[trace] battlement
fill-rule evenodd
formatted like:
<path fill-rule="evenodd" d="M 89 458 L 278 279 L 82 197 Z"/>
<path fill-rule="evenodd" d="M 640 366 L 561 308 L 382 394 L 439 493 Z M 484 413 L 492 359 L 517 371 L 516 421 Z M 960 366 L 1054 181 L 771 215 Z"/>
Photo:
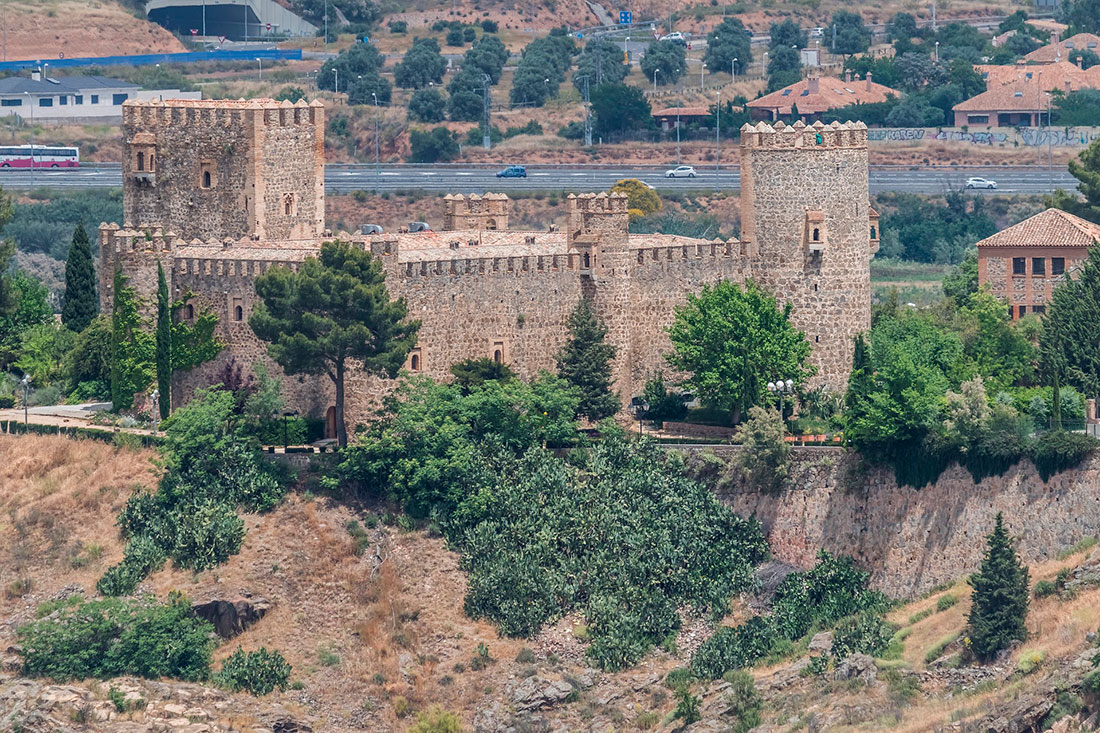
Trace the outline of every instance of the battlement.
<path fill-rule="evenodd" d="M 569 221 L 568 228 L 568 239 L 570 247 L 585 246 L 593 246 L 597 243 L 593 237 L 601 238 L 600 244 L 610 244 L 612 239 L 602 239 L 603 235 L 609 235 L 613 239 L 625 237 L 628 231 L 629 223 L 627 196 L 619 192 L 612 193 L 600 192 L 601 193 L 570 194 L 567 199 Z"/>
<path fill-rule="evenodd" d="M 324 124 L 324 105 L 318 101 L 313 102 L 264 99 L 240 100 L 178 100 L 146 101 L 128 100 L 122 104 L 123 126 L 148 128 L 160 126 L 181 125 L 230 126 L 259 123 L 265 126 L 311 125 Z"/>
<path fill-rule="evenodd" d="M 570 194 L 567 198 L 569 213 L 575 212 L 590 213 L 627 213 L 627 195 L 620 192 L 601 192 L 595 193 Z"/>
<path fill-rule="evenodd" d="M 741 149 L 835 149 L 840 148 L 865 149 L 867 145 L 867 126 L 862 122 L 850 122 L 840 123 L 835 121 L 827 125 L 819 120 L 808 126 L 800 120 L 789 126 L 780 120 L 774 126 L 762 121 L 754 126 L 746 123 L 741 129 Z"/>
<path fill-rule="evenodd" d="M 444 198 L 444 208 L 443 231 L 450 231 L 471 229 L 492 230 L 504 230 L 508 228 L 510 201 L 506 194 L 498 193 L 487 193 L 482 196 L 477 194 L 463 195 L 448 194 Z"/>
<path fill-rule="evenodd" d="M 648 246 L 634 250 L 637 265 L 647 265 L 713 258 L 722 258 L 743 257 L 748 254 L 745 244 L 736 240 L 722 241 L 716 240 L 711 242 L 701 241 L 690 244 L 681 244 Z"/>
<path fill-rule="evenodd" d="M 121 228 L 117 223 L 105 224 L 100 224 L 100 248 L 107 253 L 113 253 L 117 255 L 125 253 L 174 253 L 179 239 L 177 234 L 171 231 L 165 231 L 160 225 L 141 230 Z"/>

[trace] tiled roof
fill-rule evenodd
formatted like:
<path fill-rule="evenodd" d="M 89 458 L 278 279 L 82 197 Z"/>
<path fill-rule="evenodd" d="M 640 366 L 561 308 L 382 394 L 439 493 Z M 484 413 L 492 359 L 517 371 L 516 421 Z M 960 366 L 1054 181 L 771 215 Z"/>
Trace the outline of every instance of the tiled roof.
<path fill-rule="evenodd" d="M 987 90 L 954 106 L 954 111 L 967 112 L 1004 111 L 1033 111 L 1047 103 L 1044 93 L 1058 89 L 1071 91 L 1086 88 L 1100 88 L 1100 65 L 1084 70 L 1071 63 L 1063 61 L 1044 65 L 975 66 L 987 82 Z"/>
<path fill-rule="evenodd" d="M 138 89 L 139 85 L 125 81 L 101 76 L 78 76 L 52 77 L 36 80 L 26 77 L 14 76 L 0 79 L 0 94 L 19 94 L 28 93 L 35 95 L 78 94 L 103 89 Z"/>
<path fill-rule="evenodd" d="M 1100 226 L 1063 211 L 1050 208 L 1003 230 L 977 243 L 977 247 L 1012 247 L 1033 246 L 1056 247 L 1091 247 L 1100 241 Z"/>
<path fill-rule="evenodd" d="M 1066 60 L 1071 53 L 1080 50 L 1091 50 L 1096 53 L 1100 53 L 1100 36 L 1089 33 L 1080 33 L 1055 43 L 1042 47 L 1022 57 L 1027 61 L 1043 64 L 1052 63 L 1059 60 Z"/>
<path fill-rule="evenodd" d="M 710 113 L 708 108 L 700 106 L 692 106 L 688 107 L 671 107 L 665 108 L 652 112 L 652 117 L 674 117 L 678 114 L 681 116 L 709 116 Z"/>
<path fill-rule="evenodd" d="M 898 91 L 868 79 L 848 81 L 831 77 L 823 77 L 819 79 L 804 79 L 789 86 L 748 102 L 746 106 L 750 108 L 775 110 L 781 115 L 790 114 L 792 105 L 796 105 L 800 114 L 816 114 L 832 109 L 836 109 L 858 103 L 874 103 L 886 101 L 888 96 L 899 96 Z M 817 91 L 811 91 L 816 80 Z"/>
<path fill-rule="evenodd" d="M 207 108 L 224 109 L 228 108 L 245 109 L 272 109 L 302 107 L 321 107 L 325 106 L 318 100 L 307 103 L 304 99 L 294 103 L 287 100 L 278 101 L 270 98 L 243 99 L 236 100 L 216 99 L 180 99 L 158 100 L 128 100 L 123 103 L 123 107 L 158 107 L 181 108 Z"/>

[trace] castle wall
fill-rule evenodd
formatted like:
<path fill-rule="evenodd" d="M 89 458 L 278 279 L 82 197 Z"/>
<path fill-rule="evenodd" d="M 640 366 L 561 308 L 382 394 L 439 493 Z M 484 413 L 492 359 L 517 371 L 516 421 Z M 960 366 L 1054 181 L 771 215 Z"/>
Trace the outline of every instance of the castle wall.
<path fill-rule="evenodd" d="M 1007 530 L 1017 541 L 1017 549 L 1024 563 L 1045 562 L 1083 538 L 1100 536 L 1100 454 L 1095 454 L 1077 469 L 1057 474 L 1044 484 L 1030 461 L 1022 461 L 1002 476 L 987 478 L 976 485 L 966 470 L 954 464 L 932 485 L 917 489 L 897 485 L 891 469 L 864 468 L 859 455 L 834 448 L 796 448 L 788 490 L 763 493 L 736 479 L 716 490 L 722 500 L 743 516 L 754 515 L 762 522 L 775 559 L 805 568 L 813 566 L 818 549 L 849 555 L 872 574 L 872 585 L 893 597 L 907 598 L 920 595 L 940 583 L 953 581 L 978 569 L 996 514 L 1002 511 Z"/>

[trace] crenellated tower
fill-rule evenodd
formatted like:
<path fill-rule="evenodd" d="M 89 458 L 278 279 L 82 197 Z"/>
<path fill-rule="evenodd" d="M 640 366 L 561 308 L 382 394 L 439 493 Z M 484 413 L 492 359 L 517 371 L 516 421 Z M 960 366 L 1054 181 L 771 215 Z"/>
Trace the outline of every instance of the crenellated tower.
<path fill-rule="evenodd" d="M 851 364 L 854 335 L 870 329 L 870 297 L 869 262 L 878 245 L 877 218 L 869 203 L 867 127 L 861 122 L 804 125 L 801 121 L 787 127 L 782 121 L 772 126 L 763 122 L 744 126 L 741 133 L 741 240 L 752 261 L 752 276 L 784 302 L 791 303 L 793 323 L 807 334 L 818 375 L 812 384 L 827 386 L 832 392 L 844 392 Z"/>
<path fill-rule="evenodd" d="M 123 104 L 124 155 L 123 159 L 124 227 L 139 230 L 161 228 L 174 231 L 185 240 L 202 239 L 300 240 L 321 237 L 324 227 L 324 107 L 320 102 L 259 100 L 194 100 L 128 101 Z"/>

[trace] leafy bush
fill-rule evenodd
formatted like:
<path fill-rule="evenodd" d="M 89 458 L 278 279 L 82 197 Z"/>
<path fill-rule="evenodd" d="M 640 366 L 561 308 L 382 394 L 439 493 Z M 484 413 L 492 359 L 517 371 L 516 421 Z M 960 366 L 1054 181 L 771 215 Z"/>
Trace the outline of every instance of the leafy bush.
<path fill-rule="evenodd" d="M 789 457 L 792 449 L 785 439 L 786 431 L 783 417 L 778 410 L 754 405 L 748 412 L 748 419 L 738 428 L 735 438 L 743 446 L 743 450 L 739 453 L 738 460 L 748 479 L 752 484 L 766 489 L 773 490 L 781 486 L 789 473 Z"/>
<path fill-rule="evenodd" d="M 933 662 L 941 657 L 948 646 L 955 642 L 959 637 L 959 633 L 956 632 L 941 638 L 931 647 L 926 651 L 925 658 L 925 662 L 929 663 Z"/>
<path fill-rule="evenodd" d="M 859 614 L 882 614 L 888 602 L 882 594 L 867 589 L 869 574 L 857 569 L 851 558 L 834 556 L 821 550 L 816 567 L 808 571 L 787 575 L 777 588 L 772 615 L 755 616 L 736 628 L 723 627 L 701 645 L 692 657 L 690 666 L 697 676 L 712 679 L 720 678 L 726 671 L 751 666 L 770 654 L 782 640 L 792 641 L 801 638 L 815 628 L 832 626 L 844 617 Z M 883 631 L 886 643 L 893 632 Z M 850 634 L 848 638 L 856 638 L 859 634 Z"/>
<path fill-rule="evenodd" d="M 767 551 L 757 522 L 736 517 L 701 486 L 685 477 L 681 461 L 649 443 L 636 443 L 612 434 L 593 450 L 582 472 L 537 448 L 519 459 L 497 459 L 499 479 L 465 498 L 443 528 L 452 546 L 462 553 L 462 566 L 470 572 L 464 611 L 473 618 L 490 618 L 506 636 L 530 636 L 547 622 L 578 608 L 585 612 L 592 641 L 588 653 L 602 668 L 619 669 L 633 664 L 678 626 L 677 608 L 687 605 L 706 612 L 723 613 L 731 596 L 748 588 L 753 580 L 753 566 Z"/>
<path fill-rule="evenodd" d="M 485 33 L 498 33 L 498 25 L 495 21 L 489 20 L 483 20 L 480 25 Z"/>
<path fill-rule="evenodd" d="M 701 718 L 701 700 L 693 694 L 685 687 L 677 690 L 677 704 L 673 713 L 673 719 L 682 720 L 684 725 L 689 725 L 697 721 Z"/>
<path fill-rule="evenodd" d="M 1055 474 L 1078 466 L 1100 443 L 1096 439 L 1084 434 L 1065 431 L 1049 431 L 1039 436 L 1032 449 L 1032 459 L 1041 478 L 1046 481 Z"/>
<path fill-rule="evenodd" d="M 884 650 L 890 642 L 896 630 L 895 626 L 886 622 L 881 615 L 874 613 L 865 613 L 840 620 L 833 631 L 832 655 L 839 660 L 858 653 L 876 656 Z"/>
<path fill-rule="evenodd" d="M 232 691 L 246 691 L 258 697 L 268 694 L 276 689 L 285 690 L 292 670 L 291 665 L 276 651 L 269 652 L 264 646 L 254 652 L 246 652 L 240 647 L 224 661 L 221 671 L 215 675 L 215 683 Z"/>
<path fill-rule="evenodd" d="M 1040 580 L 1035 585 L 1033 591 L 1034 598 L 1044 598 L 1056 594 L 1058 589 L 1054 582 L 1046 580 Z"/>
<path fill-rule="evenodd" d="M 407 32 L 407 21 L 399 21 L 395 20 L 388 23 L 388 27 L 391 33 L 398 34 Z"/>
<path fill-rule="evenodd" d="M 253 511 L 267 511 L 283 499 L 285 487 L 269 466 L 261 462 L 255 446 L 232 419 L 236 404 L 234 394 L 225 390 L 200 390 L 190 404 L 176 412 L 165 424 L 166 471 L 156 491 L 133 493 L 117 519 L 123 536 L 128 542 L 122 563 L 109 569 L 96 585 L 103 595 L 124 595 L 132 593 L 140 581 L 171 558 L 178 567 L 204 570 L 221 563 L 238 552 L 244 535 L 243 521 L 234 513 L 238 505 Z"/>
<path fill-rule="evenodd" d="M 214 645 L 212 624 L 191 615 L 190 603 L 181 595 L 173 594 L 165 605 L 115 599 L 76 602 L 56 609 L 56 614 L 20 627 L 17 631 L 24 663 L 22 672 L 27 676 L 51 678 L 60 681 L 133 675 L 152 679 L 170 677 L 191 681 L 204 680 L 208 675 Z"/>
<path fill-rule="evenodd" d="M 646 382 L 643 392 L 643 399 L 650 406 L 645 415 L 646 419 L 661 422 L 668 420 L 679 420 L 686 416 L 687 410 L 683 397 L 678 393 L 668 391 L 664 379 L 663 373 L 657 372 Z"/>
<path fill-rule="evenodd" d="M 937 599 L 936 610 L 937 612 L 941 612 L 950 608 L 956 604 L 958 600 L 957 596 L 950 594 L 946 594 Z"/>

